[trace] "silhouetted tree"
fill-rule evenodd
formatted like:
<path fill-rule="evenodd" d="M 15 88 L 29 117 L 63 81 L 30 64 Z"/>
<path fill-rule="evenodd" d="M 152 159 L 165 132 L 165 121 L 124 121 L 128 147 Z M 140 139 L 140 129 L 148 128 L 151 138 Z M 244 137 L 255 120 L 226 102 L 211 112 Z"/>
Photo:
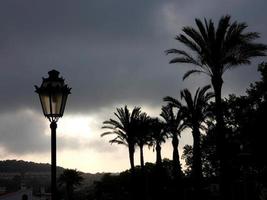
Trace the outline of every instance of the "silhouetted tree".
<path fill-rule="evenodd" d="M 107 200 L 105 199 L 112 200 L 117 200 L 132 199 L 129 195 L 130 187 L 131 173 L 129 170 L 122 172 L 118 175 L 116 175 L 108 173 L 104 175 L 101 179 L 101 180 L 95 182 L 94 184 L 94 188 L 92 196 L 90 199 L 101 200 Z"/>
<path fill-rule="evenodd" d="M 184 75 L 183 80 L 194 73 L 203 73 L 210 76 L 212 85 L 214 89 L 216 107 L 215 112 L 217 124 L 217 150 L 220 157 L 221 169 L 221 177 L 226 180 L 221 181 L 222 191 L 227 186 L 226 173 L 226 165 L 225 161 L 226 157 L 223 153 L 226 141 L 223 129 L 224 129 L 223 113 L 222 106 L 221 93 L 223 81 L 222 76 L 224 72 L 237 66 L 244 64 L 250 64 L 251 57 L 264 56 L 267 49 L 267 46 L 259 43 L 254 43 L 255 39 L 259 38 L 259 34 L 255 32 L 245 32 L 247 25 L 244 23 L 230 22 L 230 16 L 223 16 L 219 21 L 216 31 L 212 20 L 207 21 L 205 18 L 205 24 L 198 19 L 195 20 L 198 29 L 191 27 L 184 27 L 183 30 L 184 33 L 177 36 L 176 39 L 196 54 L 194 55 L 186 51 L 175 49 L 170 49 L 165 52 L 168 54 L 175 54 L 179 56 L 171 60 L 170 63 L 187 63 L 195 65 L 198 68 L 189 71 Z"/>
<path fill-rule="evenodd" d="M 215 137 L 213 125 L 209 125 L 207 129 L 208 129 L 206 133 L 201 135 L 201 148 L 201 157 L 202 167 L 203 177 L 208 178 L 214 178 L 218 176 L 218 159 L 216 155 Z M 193 147 L 190 145 L 185 145 L 183 149 L 183 152 L 182 159 L 184 159 L 186 168 L 185 169 L 185 174 L 187 175 L 191 175 L 192 171 L 193 159 Z"/>
<path fill-rule="evenodd" d="M 181 99 L 185 100 L 186 105 L 182 105 L 178 100 L 171 97 L 166 97 L 163 99 L 171 105 L 176 107 L 183 112 L 185 126 L 192 128 L 193 142 L 193 154 L 192 173 L 196 186 L 199 187 L 202 175 L 201 152 L 200 145 L 201 139 L 200 141 L 201 136 L 200 129 L 204 129 L 203 124 L 202 124 L 205 120 L 210 114 L 210 112 L 208 109 L 208 101 L 215 95 L 211 92 L 208 92 L 211 86 L 206 86 L 202 88 L 198 88 L 193 98 L 188 88 L 181 91 Z"/>
<path fill-rule="evenodd" d="M 76 186 L 80 185 L 83 180 L 83 178 L 80 173 L 75 169 L 76 170 L 70 169 L 65 169 L 61 175 L 60 176 L 58 180 L 59 184 L 61 185 L 65 185 L 66 189 L 67 198 L 68 200 L 72 200 L 74 199 L 73 194 L 75 186 Z"/>
<path fill-rule="evenodd" d="M 160 115 L 162 116 L 166 123 L 166 130 L 172 139 L 173 153 L 173 175 L 176 179 L 176 177 L 180 177 L 182 176 L 182 172 L 181 167 L 179 153 L 178 149 L 179 141 L 178 137 L 180 137 L 181 131 L 183 131 L 185 127 L 184 123 L 183 122 L 183 115 L 180 109 L 175 109 L 175 107 L 168 105 L 162 107 L 162 111 Z"/>
<path fill-rule="evenodd" d="M 136 136 L 137 126 L 138 119 L 141 112 L 140 107 L 135 107 L 131 113 L 130 112 L 126 105 L 124 108 L 117 108 L 117 112 L 114 113 L 118 120 L 110 119 L 106 121 L 103 122 L 104 126 L 102 128 L 111 130 L 102 134 L 101 133 L 101 137 L 112 134 L 113 135 L 114 134 L 117 136 L 113 139 L 109 141 L 112 145 L 114 143 L 126 145 L 128 147 L 129 155 L 131 170 L 133 173 L 134 169 L 134 155 L 136 139 L 135 136 Z"/>
<path fill-rule="evenodd" d="M 136 144 L 139 146 L 140 152 L 140 163 L 141 169 L 144 169 L 144 156 L 143 147 L 149 143 L 150 135 L 149 137 L 150 131 L 150 118 L 146 113 L 142 112 L 139 116 L 137 121 L 135 139 L 136 140 Z"/>
<path fill-rule="evenodd" d="M 152 146 L 154 151 L 155 149 L 156 151 L 156 164 L 158 167 L 161 166 L 162 161 L 161 152 L 161 144 L 166 142 L 167 135 L 165 127 L 165 123 L 157 118 L 152 118 L 151 123 L 151 138 L 149 146 Z"/>
<path fill-rule="evenodd" d="M 214 125 L 213 121 L 207 121 L 206 124 L 207 125 L 207 129 L 206 134 L 203 134 L 201 138 L 201 144 L 202 160 L 203 176 L 208 178 L 217 177 L 219 173 L 218 174 L 219 166 L 218 157 L 216 153 L 216 142 L 215 127 L 215 123 Z"/>
<path fill-rule="evenodd" d="M 247 91 L 247 96 L 246 107 L 245 107 L 249 123 L 243 122 L 242 126 L 245 133 L 247 137 L 243 145 L 244 150 L 249 151 L 249 145 L 250 143 L 251 152 L 253 156 L 257 166 L 261 168 L 265 168 L 266 173 L 267 172 L 266 168 L 267 164 L 267 160 L 266 156 L 267 147 L 266 143 L 267 139 L 267 135 L 265 130 L 266 130 L 267 103 L 267 62 L 260 64 L 258 70 L 261 74 L 261 80 L 254 83 L 250 85 L 250 87 Z"/>
<path fill-rule="evenodd" d="M 226 111 L 225 116 L 226 126 L 232 130 L 234 137 L 241 149 L 241 155 L 243 155 L 243 159 L 247 157 L 243 164 L 247 166 L 254 166 L 254 171 L 256 166 L 262 169 L 267 165 L 267 160 L 264 155 L 267 149 L 265 144 L 267 137 L 263 131 L 266 125 L 267 103 L 267 63 L 261 63 L 258 69 L 262 75 L 261 80 L 254 83 L 250 85 L 246 92 L 246 95 L 240 96 L 233 95 L 229 95 L 229 98 L 224 101 Z"/>

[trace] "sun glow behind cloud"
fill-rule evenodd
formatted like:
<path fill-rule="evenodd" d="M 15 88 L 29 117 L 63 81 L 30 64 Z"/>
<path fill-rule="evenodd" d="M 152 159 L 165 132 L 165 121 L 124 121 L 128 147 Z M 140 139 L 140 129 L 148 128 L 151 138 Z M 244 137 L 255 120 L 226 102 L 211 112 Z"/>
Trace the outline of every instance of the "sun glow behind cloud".
<path fill-rule="evenodd" d="M 94 132 L 93 130 L 97 129 L 97 122 L 93 119 L 95 118 L 85 115 L 67 115 L 60 119 L 58 123 L 58 127 L 59 131 L 58 131 L 61 136 L 72 137 L 82 138 L 87 139 L 94 137 Z"/>

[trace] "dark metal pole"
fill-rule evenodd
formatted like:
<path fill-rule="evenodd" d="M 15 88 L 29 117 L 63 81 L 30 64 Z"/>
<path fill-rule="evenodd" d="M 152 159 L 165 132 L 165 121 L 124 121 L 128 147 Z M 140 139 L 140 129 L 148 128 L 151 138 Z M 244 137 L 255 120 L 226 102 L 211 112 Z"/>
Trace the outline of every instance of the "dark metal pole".
<path fill-rule="evenodd" d="M 56 179 L 57 175 L 56 177 L 56 131 L 57 125 L 55 121 L 52 121 L 50 125 L 51 131 L 51 200 L 56 200 L 56 194 L 57 190 Z"/>

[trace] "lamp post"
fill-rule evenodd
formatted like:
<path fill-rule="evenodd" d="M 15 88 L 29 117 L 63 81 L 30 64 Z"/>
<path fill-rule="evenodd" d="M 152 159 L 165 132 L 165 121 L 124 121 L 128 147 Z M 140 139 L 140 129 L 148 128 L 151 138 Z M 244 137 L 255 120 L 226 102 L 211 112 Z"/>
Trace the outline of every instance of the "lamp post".
<path fill-rule="evenodd" d="M 64 79 L 59 77 L 59 72 L 55 70 L 48 71 L 49 77 L 47 78 L 43 78 L 43 81 L 40 87 L 36 86 L 35 85 L 36 91 L 34 92 L 38 93 L 40 100 L 44 116 L 49 119 L 50 123 L 51 133 L 51 194 L 52 200 L 56 200 L 56 194 L 57 190 L 56 181 L 56 134 L 57 122 L 59 118 L 63 116 L 64 111 L 67 99 L 67 98 L 70 93 L 71 88 L 70 88 L 64 83 Z"/>

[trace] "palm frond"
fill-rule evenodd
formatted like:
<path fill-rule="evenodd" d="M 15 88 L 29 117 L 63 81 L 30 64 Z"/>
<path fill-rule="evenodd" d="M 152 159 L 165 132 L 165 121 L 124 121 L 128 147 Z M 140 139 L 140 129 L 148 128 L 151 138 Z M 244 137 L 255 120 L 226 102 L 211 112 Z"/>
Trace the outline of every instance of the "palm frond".
<path fill-rule="evenodd" d="M 196 43 L 185 36 L 186 35 L 181 34 L 177 36 L 176 37 L 175 39 L 179 41 L 189 48 L 191 50 L 198 53 L 199 55 L 201 52 L 201 48 Z"/>
<path fill-rule="evenodd" d="M 171 64 L 174 63 L 184 63 L 196 65 L 200 67 L 202 66 L 202 64 L 193 58 L 185 57 L 176 57 L 172 59 L 171 59 L 169 63 Z"/>
<path fill-rule="evenodd" d="M 203 73 L 209 75 L 207 72 L 200 70 L 190 70 L 188 71 L 184 74 L 183 79 L 184 80 L 190 76 L 191 75 L 195 73 L 199 73 L 197 74 Z"/>
<path fill-rule="evenodd" d="M 127 146 L 128 146 L 127 143 L 124 142 L 120 140 L 117 140 L 116 138 L 114 139 L 113 139 L 109 141 L 111 144 L 116 143 L 117 144 L 121 144 Z"/>
<path fill-rule="evenodd" d="M 205 41 L 206 43 L 208 40 L 208 36 L 205 28 L 203 24 L 199 19 L 195 19 L 196 24 L 201 34 L 201 35 Z"/>
<path fill-rule="evenodd" d="M 188 89 L 185 89 L 181 91 L 181 99 L 184 99 L 186 103 L 188 108 L 192 110 L 194 106 L 194 105 L 191 93 L 190 92 Z"/>
<path fill-rule="evenodd" d="M 105 132 L 101 134 L 101 137 L 103 137 L 107 135 L 111 135 L 116 133 L 110 131 L 109 132 Z"/>
<path fill-rule="evenodd" d="M 224 16 L 219 20 L 219 22 L 218 27 L 216 33 L 216 43 L 220 46 L 222 45 L 229 26 L 230 18 L 232 18 L 228 15 Z"/>
<path fill-rule="evenodd" d="M 181 102 L 178 100 L 172 97 L 168 96 L 167 96 L 163 98 L 163 101 L 167 102 L 172 106 L 179 108 L 182 106 Z"/>
<path fill-rule="evenodd" d="M 203 38 L 199 32 L 195 29 L 191 27 L 184 27 L 183 30 L 183 32 L 187 35 L 193 40 L 195 44 L 197 44 L 200 50 L 203 50 L 205 48 L 206 44 L 206 43 L 203 39 Z"/>
<path fill-rule="evenodd" d="M 215 41 L 215 36 L 216 38 L 215 34 L 215 30 L 213 21 L 210 19 L 207 25 L 207 30 L 208 34 L 209 42 L 210 47 L 213 46 L 213 45 Z"/>
<path fill-rule="evenodd" d="M 121 122 L 117 121 L 113 119 L 109 119 L 108 121 L 104 121 L 103 124 L 107 126 L 103 126 L 111 129 L 116 129 L 116 128 L 120 129 L 124 129 L 123 123 L 122 125 Z"/>
<path fill-rule="evenodd" d="M 114 130 L 114 126 L 109 125 L 106 125 L 101 127 L 103 129 L 109 129 Z"/>

